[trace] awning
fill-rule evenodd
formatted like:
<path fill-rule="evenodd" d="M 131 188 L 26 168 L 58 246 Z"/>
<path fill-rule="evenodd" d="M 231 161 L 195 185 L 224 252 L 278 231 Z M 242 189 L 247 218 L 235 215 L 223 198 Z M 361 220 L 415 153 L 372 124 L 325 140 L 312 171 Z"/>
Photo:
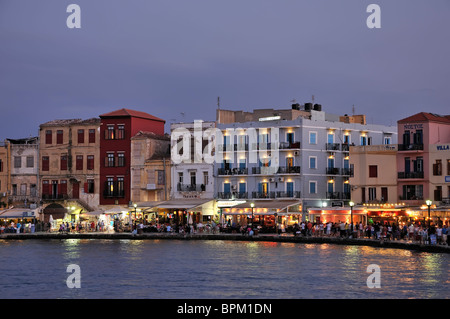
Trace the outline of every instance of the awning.
<path fill-rule="evenodd" d="M 291 206 L 297 205 L 301 205 L 301 201 L 297 200 L 260 200 L 258 201 L 248 201 L 242 204 L 234 206 L 233 208 L 239 209 L 244 208 L 251 208 L 251 204 L 253 203 L 254 204 L 253 208 L 260 208 L 283 210 Z"/>
<path fill-rule="evenodd" d="M 135 208 L 139 208 L 143 213 L 148 213 L 151 211 L 155 211 L 160 204 L 164 203 L 164 201 L 147 201 L 145 202 L 138 202 L 136 203 L 137 207 Z M 134 209 L 134 207 L 133 207 L 129 209 Z"/>
<path fill-rule="evenodd" d="M 175 200 L 170 200 L 162 203 L 162 204 L 157 205 L 157 208 L 166 209 L 184 209 L 188 210 L 204 204 L 213 200 L 209 199 L 173 199 Z"/>
<path fill-rule="evenodd" d="M 19 218 L 37 218 L 37 211 L 36 209 L 16 208 L 12 208 L 14 209 L 9 209 L 5 210 L 0 213 L 0 218 L 10 218 L 14 219 Z"/>
<path fill-rule="evenodd" d="M 89 212 L 84 212 L 80 215 L 93 216 L 98 216 L 102 214 L 105 214 L 105 211 L 103 210 L 99 210 L 95 211 Z"/>
<path fill-rule="evenodd" d="M 104 211 L 104 214 L 120 214 L 124 212 L 127 213 L 130 209 L 128 207 L 120 206 L 116 206 L 109 209 L 105 209 Z"/>

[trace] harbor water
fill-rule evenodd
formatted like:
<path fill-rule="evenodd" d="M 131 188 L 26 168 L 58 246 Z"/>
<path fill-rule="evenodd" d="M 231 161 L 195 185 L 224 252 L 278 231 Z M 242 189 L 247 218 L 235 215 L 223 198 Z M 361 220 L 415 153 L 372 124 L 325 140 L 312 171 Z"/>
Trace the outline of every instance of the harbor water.
<path fill-rule="evenodd" d="M 0 269 L 2 273 L 0 281 L 0 293 L 3 299 L 39 298 L 44 299 L 100 298 L 105 299 L 206 299 L 270 299 L 317 298 L 449 298 L 450 268 L 450 255 L 386 248 L 324 244 L 225 241 L 129 240 L 86 239 L 43 240 L 0 240 Z M 69 288 L 67 281 L 72 272 L 68 268 L 70 264 L 79 266 L 79 278 L 80 288 Z M 372 274 L 368 268 L 371 264 L 379 267 L 379 287 L 369 288 L 367 281 Z"/>

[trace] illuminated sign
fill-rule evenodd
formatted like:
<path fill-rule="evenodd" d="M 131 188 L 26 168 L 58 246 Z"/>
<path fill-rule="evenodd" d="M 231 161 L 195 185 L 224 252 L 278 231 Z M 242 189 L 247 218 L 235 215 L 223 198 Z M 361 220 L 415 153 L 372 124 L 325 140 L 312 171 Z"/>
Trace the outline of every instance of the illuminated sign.
<path fill-rule="evenodd" d="M 281 118 L 281 116 L 273 116 L 269 117 L 259 118 L 259 121 L 267 121 L 280 120 Z"/>

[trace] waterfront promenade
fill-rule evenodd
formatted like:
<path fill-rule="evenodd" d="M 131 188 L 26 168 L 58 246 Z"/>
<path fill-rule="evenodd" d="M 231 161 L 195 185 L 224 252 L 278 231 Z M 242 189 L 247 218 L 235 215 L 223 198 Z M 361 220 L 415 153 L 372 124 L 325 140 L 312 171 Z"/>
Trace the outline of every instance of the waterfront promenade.
<path fill-rule="evenodd" d="M 261 234 L 253 236 L 238 234 L 232 234 L 220 233 L 216 234 L 208 233 L 189 234 L 167 233 L 153 233 L 133 234 L 124 232 L 120 233 L 96 232 L 84 232 L 80 233 L 74 232 L 66 233 L 52 232 L 54 233 L 42 232 L 36 232 L 34 233 L 5 233 L 0 235 L 0 240 L 28 240 L 37 239 L 41 240 L 50 239 L 90 239 L 129 240 L 217 240 L 270 242 L 289 243 L 320 244 L 351 245 L 367 246 L 385 248 L 393 248 L 435 253 L 450 253 L 450 246 L 444 245 L 426 245 L 406 240 L 382 240 L 362 238 L 347 238 L 319 236 L 295 236 L 288 234 L 276 235 L 278 234 Z"/>

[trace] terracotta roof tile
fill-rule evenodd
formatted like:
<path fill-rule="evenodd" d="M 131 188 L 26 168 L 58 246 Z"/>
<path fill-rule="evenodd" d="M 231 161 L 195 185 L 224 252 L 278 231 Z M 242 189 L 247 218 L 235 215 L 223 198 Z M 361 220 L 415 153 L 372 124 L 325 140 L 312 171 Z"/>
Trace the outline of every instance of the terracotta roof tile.
<path fill-rule="evenodd" d="M 449 123 L 450 125 L 450 115 L 441 115 L 433 113 L 421 112 L 403 119 L 399 120 L 398 123 L 422 122 L 426 122 L 431 121 L 436 122 Z"/>
<path fill-rule="evenodd" d="M 159 118 L 144 112 L 122 108 L 122 109 L 107 113 L 100 115 L 100 118 L 109 117 L 135 117 L 149 119 L 158 121 L 165 122 L 165 120 Z"/>

